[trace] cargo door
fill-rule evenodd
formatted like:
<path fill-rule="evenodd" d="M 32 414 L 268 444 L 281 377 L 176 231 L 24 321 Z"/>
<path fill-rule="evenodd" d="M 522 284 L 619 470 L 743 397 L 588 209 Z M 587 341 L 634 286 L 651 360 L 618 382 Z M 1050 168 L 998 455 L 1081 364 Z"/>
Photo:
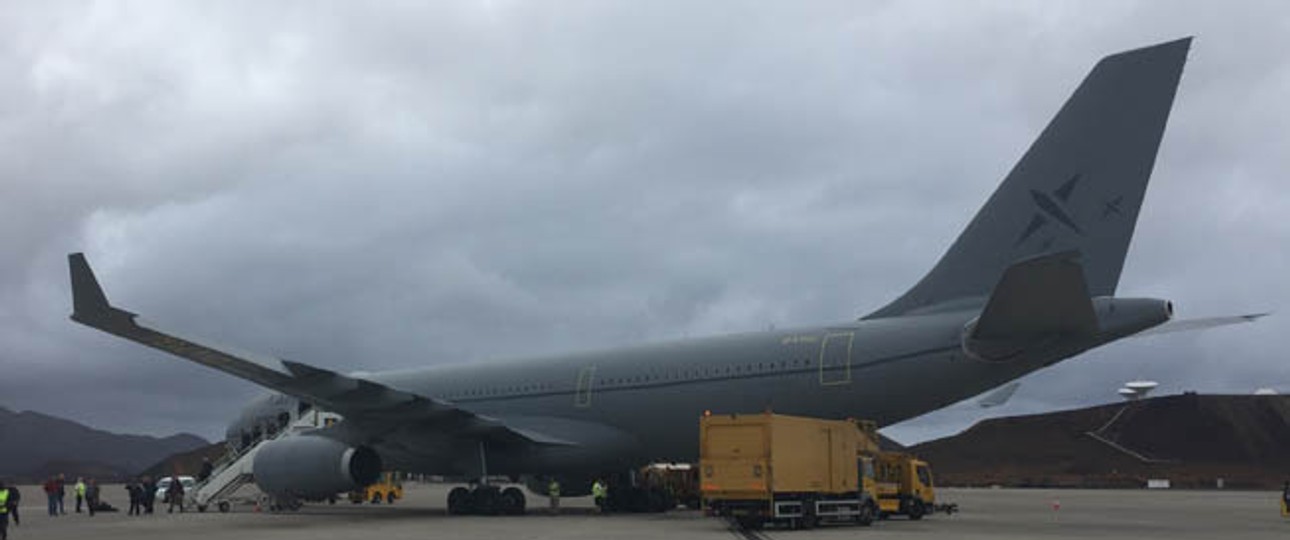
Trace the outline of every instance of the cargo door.
<path fill-rule="evenodd" d="M 769 465 L 767 461 L 766 428 L 762 425 L 708 425 L 704 434 L 704 446 L 701 450 L 701 488 L 706 493 L 746 493 L 753 492 L 761 494 L 768 490 Z"/>
<path fill-rule="evenodd" d="M 819 364 L 819 375 L 821 385 L 836 385 L 849 384 L 851 380 L 851 361 L 854 332 L 831 332 L 826 334 L 821 344 Z"/>

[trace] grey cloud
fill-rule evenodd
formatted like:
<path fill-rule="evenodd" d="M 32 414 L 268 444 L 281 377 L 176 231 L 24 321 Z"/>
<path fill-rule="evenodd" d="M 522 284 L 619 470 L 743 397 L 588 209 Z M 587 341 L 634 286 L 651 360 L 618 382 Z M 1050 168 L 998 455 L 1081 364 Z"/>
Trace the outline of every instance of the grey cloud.
<path fill-rule="evenodd" d="M 255 387 L 68 323 L 65 253 L 86 250 L 114 300 L 175 328 L 248 348 L 337 368 L 366 370 L 530 355 L 850 318 L 881 306 L 929 268 L 1096 59 L 1108 53 L 1191 34 L 1198 35 L 1121 285 L 1123 294 L 1173 297 L 1187 316 L 1279 309 L 1287 298 L 1285 154 L 1290 10 L 1278 4 L 1113 2 L 963 4 L 944 2 L 784 5 L 570 2 L 559 6 L 502 2 L 361 7 L 343 3 L 97 4 L 34 2 L 12 6 L 0 25 L 0 229 L 0 368 L 0 399 L 6 407 L 38 409 L 118 430 L 163 433 L 186 429 L 215 438 Z M 1170 389 L 1245 392 L 1270 381 L 1290 388 L 1276 345 L 1289 324 L 1274 316 L 1251 327 L 1125 343 L 1069 361 L 1030 377 L 1013 402 L 988 414 L 1031 412 L 1105 401 L 1124 378 L 1158 378 Z M 892 429 L 912 440 L 957 429 L 985 415 L 969 402 Z"/>

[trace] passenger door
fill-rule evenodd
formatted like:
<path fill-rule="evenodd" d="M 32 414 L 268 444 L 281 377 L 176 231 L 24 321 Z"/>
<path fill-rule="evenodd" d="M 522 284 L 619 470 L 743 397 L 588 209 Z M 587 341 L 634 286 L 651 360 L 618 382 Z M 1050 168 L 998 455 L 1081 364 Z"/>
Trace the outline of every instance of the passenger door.
<path fill-rule="evenodd" d="M 834 385 L 849 384 L 851 380 L 851 361 L 854 333 L 850 331 L 843 332 L 828 332 L 821 343 L 819 363 L 819 376 L 821 385 Z"/>

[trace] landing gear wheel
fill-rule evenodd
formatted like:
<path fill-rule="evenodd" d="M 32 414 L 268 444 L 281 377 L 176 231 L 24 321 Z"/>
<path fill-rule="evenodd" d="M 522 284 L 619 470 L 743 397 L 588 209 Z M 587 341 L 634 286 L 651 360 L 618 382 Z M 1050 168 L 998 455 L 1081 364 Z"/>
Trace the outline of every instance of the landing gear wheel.
<path fill-rule="evenodd" d="M 230 503 L 226 501 L 220 501 L 217 506 L 219 512 L 224 513 L 229 512 L 230 508 Z"/>
<path fill-rule="evenodd" d="M 508 515 L 521 515 L 525 513 L 526 508 L 526 500 L 522 491 L 514 487 L 508 487 L 500 493 L 502 513 Z"/>
<path fill-rule="evenodd" d="M 473 513 L 481 515 L 496 515 L 499 511 L 502 503 L 499 488 L 489 485 L 480 485 L 470 492 L 470 498 L 473 509 Z"/>
<path fill-rule="evenodd" d="M 471 494 L 470 490 L 464 487 L 456 487 L 449 492 L 447 509 L 450 515 L 462 515 L 471 513 L 470 503 L 471 499 Z"/>

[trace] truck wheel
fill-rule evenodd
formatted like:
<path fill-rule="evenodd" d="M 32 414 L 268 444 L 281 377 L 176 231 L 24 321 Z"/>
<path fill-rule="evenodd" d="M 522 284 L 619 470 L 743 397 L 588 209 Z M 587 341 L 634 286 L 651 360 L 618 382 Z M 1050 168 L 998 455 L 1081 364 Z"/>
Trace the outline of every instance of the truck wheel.
<path fill-rule="evenodd" d="M 814 499 L 807 499 L 803 501 L 801 524 L 801 528 L 806 530 L 813 529 L 818 525 L 819 519 L 816 513 L 816 505 Z"/>
<path fill-rule="evenodd" d="M 380 504 L 382 500 L 381 495 L 378 491 L 377 493 L 373 493 L 372 497 L 370 501 L 371 504 Z"/>
<path fill-rule="evenodd" d="M 387 504 L 394 504 L 394 503 L 396 499 L 395 495 L 393 492 L 389 492 L 386 496 L 386 500 Z"/>
<path fill-rule="evenodd" d="M 230 503 L 226 501 L 220 501 L 217 506 L 219 512 L 223 513 L 227 513 L 230 509 Z"/>
<path fill-rule="evenodd" d="M 875 521 L 878 512 L 873 503 L 871 502 L 862 505 L 859 509 L 859 513 L 856 517 L 857 524 L 864 526 L 870 526 Z"/>
<path fill-rule="evenodd" d="M 914 500 L 910 502 L 908 510 L 908 516 L 910 520 L 921 520 L 925 513 L 925 508 L 923 502 L 920 500 Z"/>
<path fill-rule="evenodd" d="M 203 513 L 207 510 L 207 505 L 201 504 L 197 504 L 196 507 L 199 513 Z"/>
<path fill-rule="evenodd" d="M 747 530 L 760 530 L 764 525 L 763 520 L 757 516 L 739 516 L 736 521 L 738 526 L 742 529 Z"/>

